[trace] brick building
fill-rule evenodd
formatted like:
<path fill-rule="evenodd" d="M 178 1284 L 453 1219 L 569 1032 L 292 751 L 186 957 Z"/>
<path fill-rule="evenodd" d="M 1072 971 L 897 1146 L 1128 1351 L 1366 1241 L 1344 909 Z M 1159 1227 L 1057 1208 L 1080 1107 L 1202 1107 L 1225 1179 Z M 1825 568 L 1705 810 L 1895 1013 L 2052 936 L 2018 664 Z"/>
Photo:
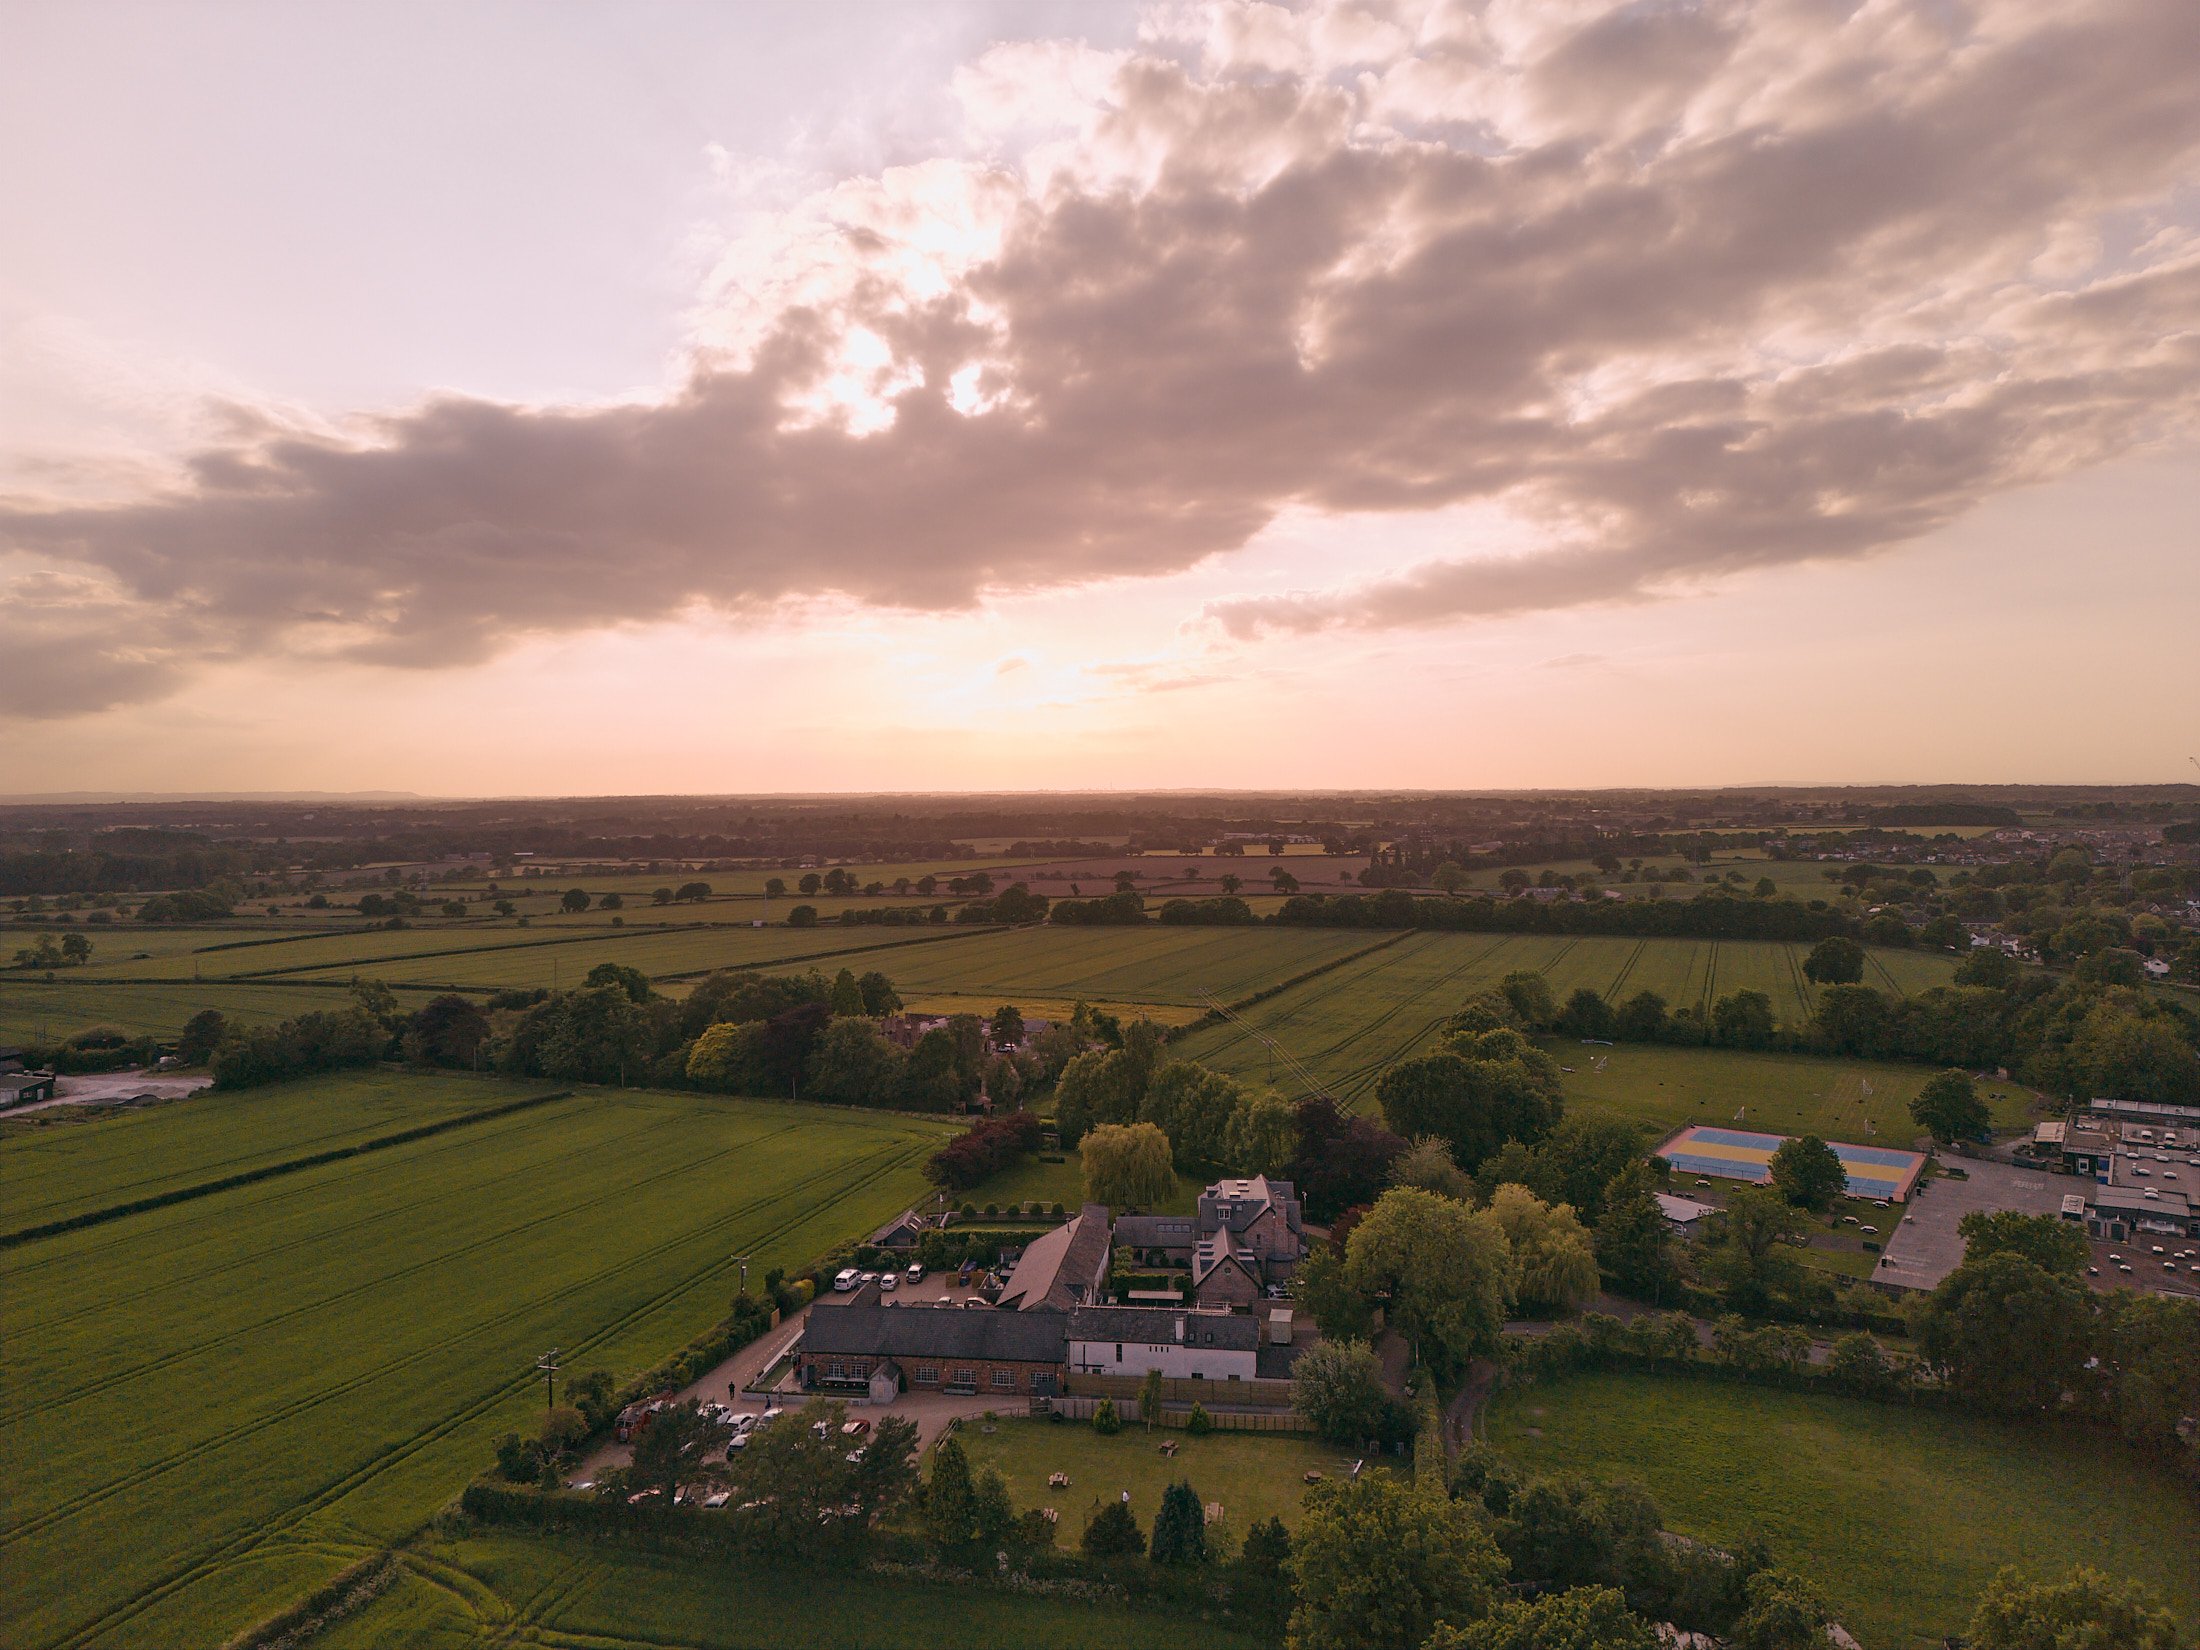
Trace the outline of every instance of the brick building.
<path fill-rule="evenodd" d="M 1005 1399 L 1059 1394 L 1067 1360 L 1067 1313 L 1057 1310 L 1008 1311 L 969 1306 L 868 1304 L 821 1305 L 810 1312 L 795 1356 L 802 1384 L 810 1392 L 878 1395 L 872 1379 L 883 1372 L 903 1390 L 995 1395 Z"/>

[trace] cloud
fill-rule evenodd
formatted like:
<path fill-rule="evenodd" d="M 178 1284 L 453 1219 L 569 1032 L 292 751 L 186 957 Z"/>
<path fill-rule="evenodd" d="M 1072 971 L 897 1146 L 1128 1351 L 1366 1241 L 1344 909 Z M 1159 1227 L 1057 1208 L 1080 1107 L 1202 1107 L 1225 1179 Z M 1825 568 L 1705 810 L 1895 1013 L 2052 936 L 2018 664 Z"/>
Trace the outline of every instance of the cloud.
<path fill-rule="evenodd" d="M 1173 572 L 1243 544 L 1284 510 L 1405 513 L 1491 500 L 1538 527 L 1534 554 L 1460 554 L 1401 571 L 1341 567 L 1332 587 L 1216 602 L 1207 615 L 1230 634 L 1426 624 L 1657 595 L 1754 568 L 1887 551 L 2005 489 L 2047 479 L 2191 424 L 2200 389 L 2200 260 L 2172 208 L 2200 153 L 2200 37 L 2182 0 L 1843 10 L 1782 1 L 1671 7 L 1219 4 L 1156 12 L 1136 53 L 1029 44 L 989 53 L 958 79 L 974 149 L 842 184 L 730 243 L 696 313 L 693 371 L 662 401 L 605 407 L 524 407 L 451 396 L 357 429 L 251 429 L 197 453 L 175 484 L 113 505 L 0 505 L 0 541 L 21 557 L 97 579 L 132 633 L 172 639 L 161 657 L 127 655 L 12 707 L 89 708 L 165 693 L 206 659 L 322 654 L 424 668 L 480 661 L 525 636 L 652 621 L 700 606 L 763 620 L 821 596 L 916 612 L 965 608 L 993 594 Z M 49 639 L 76 622 L 18 603 L 8 623 Z"/>

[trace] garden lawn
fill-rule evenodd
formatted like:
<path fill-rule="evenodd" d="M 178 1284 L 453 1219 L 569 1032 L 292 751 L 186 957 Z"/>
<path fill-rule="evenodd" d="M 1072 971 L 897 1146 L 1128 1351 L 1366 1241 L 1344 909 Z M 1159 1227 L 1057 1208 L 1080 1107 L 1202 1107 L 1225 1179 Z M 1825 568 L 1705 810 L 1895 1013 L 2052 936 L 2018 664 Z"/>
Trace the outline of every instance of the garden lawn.
<path fill-rule="evenodd" d="M 586 1646 L 596 1650 L 935 1650 L 966 1646 L 1017 1650 L 1272 1650 L 1272 1642 L 1212 1621 L 1085 1600 L 1011 1595 L 974 1586 L 949 1586 L 835 1569 L 777 1568 L 757 1562 L 676 1557 L 570 1539 L 501 1535 L 425 1543 L 405 1555 L 403 1576 L 364 1610 L 313 1639 L 313 1650 L 379 1650 L 399 1643 L 413 1650 L 482 1650 L 517 1642 Z"/>
<path fill-rule="evenodd" d="M 905 1207 L 921 1192 L 920 1163 L 952 1126 L 896 1116 L 686 1095 L 599 1091 L 0 1252 L 9 1331 L 0 1352 L 0 1458 L 10 1462 L 0 1514 L 0 1641 L 15 1649 L 217 1643 L 294 1599 L 364 1552 L 406 1536 L 484 1465 L 498 1433 L 528 1424 L 543 1400 L 534 1360 L 555 1345 L 574 1375 L 599 1366 L 626 1380 L 719 1319 L 738 1285 L 738 1262 L 795 1269 Z M 151 1113 L 133 1142 L 149 1163 L 200 1138 L 190 1102 Z M 441 1094 L 442 1080 L 389 1077 Z"/>
<path fill-rule="evenodd" d="M 2200 1510 L 2176 1481 L 2108 1437 L 2012 1426 L 1977 1418 L 1687 1378 L 1604 1373 L 1507 1392 L 1486 1413 L 1487 1436 L 1499 1452 L 1524 1470 L 1640 1480 L 1658 1499 L 1671 1529 L 1722 1544 L 1761 1533 L 1777 1561 L 1819 1585 L 1867 1650 L 1938 1650 L 1942 1635 L 1963 1632 L 1976 1597 L 2001 1566 L 2015 1564 L 2043 1574 L 2084 1562 L 2163 1590 L 2188 1633 L 2200 1619 Z"/>
<path fill-rule="evenodd" d="M 1240 1541 L 1252 1524 L 1275 1515 L 1295 1524 L 1305 1490 L 1304 1473 L 1313 1469 L 1334 1478 L 1349 1474 L 1355 1458 L 1351 1451 L 1297 1434 L 1220 1432 L 1197 1438 L 1178 1428 L 1148 1430 L 1133 1422 L 1113 1437 L 1102 1436 L 1087 1422 L 1002 1417 L 988 1435 L 980 1422 L 967 1422 L 955 1434 L 968 1455 L 974 1476 L 989 1466 L 1001 1472 L 1017 1511 L 1053 1505 L 1060 1513 L 1059 1543 L 1074 1546 L 1097 1505 L 1128 1491 L 1141 1528 L 1149 1531 L 1163 1491 L 1179 1479 L 1191 1482 L 1205 1503 L 1222 1503 L 1234 1538 Z M 1047 1478 L 1056 1471 L 1069 1474 L 1068 1489 L 1050 1488 Z M 1173 1460 L 1158 1453 L 1164 1438 L 1182 1446 Z"/>
<path fill-rule="evenodd" d="M 552 1084 L 447 1076 L 397 1075 L 376 1071 L 335 1073 L 238 1093 L 206 1092 L 139 1110 L 102 1112 L 45 1127 L 26 1127 L 0 1141 L 0 1228 L 16 1230 L 213 1181 L 550 1092 Z M 32 1126 L 44 1114 L 31 1112 L 21 1122 Z"/>
<path fill-rule="evenodd" d="M 1075 1151 L 1063 1154 L 1063 1161 L 1050 1164 L 1034 1153 L 969 1191 L 950 1194 L 949 1202 L 957 1206 L 967 1201 L 982 1209 L 989 1202 L 1005 1207 L 1028 1201 L 1062 1204 L 1073 1215 L 1084 1200 L 1082 1161 Z M 1178 1172 L 1171 1197 L 1150 1212 L 1164 1214 L 1193 1214 L 1204 1182 Z"/>

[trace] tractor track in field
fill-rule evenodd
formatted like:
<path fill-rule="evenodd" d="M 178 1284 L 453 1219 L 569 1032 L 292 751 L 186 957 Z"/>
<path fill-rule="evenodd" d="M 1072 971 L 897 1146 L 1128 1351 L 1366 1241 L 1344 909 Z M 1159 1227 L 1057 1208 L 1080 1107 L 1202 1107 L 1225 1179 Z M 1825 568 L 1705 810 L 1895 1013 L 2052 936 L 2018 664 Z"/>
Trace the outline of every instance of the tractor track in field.
<path fill-rule="evenodd" d="M 1866 955 L 1870 967 L 1894 994 L 1898 1000 L 1907 1000 L 1908 993 L 1887 968 L 1877 952 L 1867 950 Z"/>
<path fill-rule="evenodd" d="M 391 1271 L 192 1344 L 71 1387 L 66 1396 L 33 1405 L 40 1414 L 53 1413 L 126 1384 L 160 1368 L 213 1351 L 340 1303 L 448 1264 L 489 1247 L 640 1192 L 657 1182 L 698 1169 L 786 1134 L 801 1126 L 798 1120 L 754 1139 L 738 1142 L 706 1156 L 685 1161 L 631 1183 L 467 1241 Z"/>
<path fill-rule="evenodd" d="M 1455 983 L 1463 975 L 1482 966 L 1519 936 L 1499 936 L 1495 941 L 1403 999 L 1375 1019 L 1349 1033 L 1315 1057 L 1324 1060 L 1364 1036 L 1375 1031 L 1420 1000 Z M 1348 1069 L 1331 1082 L 1344 1100 L 1351 1101 L 1372 1077 L 1399 1060 L 1445 1022 L 1455 1010 L 1446 1010 L 1425 1021 L 1412 1036 L 1369 1061 Z"/>
<path fill-rule="evenodd" d="M 1809 1018 L 1815 1011 L 1815 1004 L 1809 984 L 1798 961 L 1796 944 L 1790 943 L 1784 947 L 1784 953 L 1795 992 L 1805 1018 Z"/>
<path fill-rule="evenodd" d="M 1367 1035 L 1402 1011 L 1409 1003 L 1458 975 L 1464 968 L 1473 966 L 1471 961 L 1416 989 L 1409 997 L 1400 1000 L 1374 1020 L 1347 1030 L 1339 1039 L 1316 1052 L 1310 1061 L 1300 1062 L 1310 1075 L 1315 1065 L 1331 1056 L 1358 1038 Z M 1254 1035 L 1252 1028 L 1240 1021 L 1242 1029 L 1214 1052 L 1219 1053 Z M 1397 942 L 1390 945 L 1374 947 L 1343 960 L 1354 961 L 1393 948 Z M 1290 1012 L 1321 1001 L 1325 993 L 1318 993 L 1291 1006 Z M 1408 931 L 1402 938 L 1418 937 L 1431 931 Z M 1334 992 L 1338 987 L 1337 982 L 1331 982 L 1327 991 Z M 1293 995 L 1287 991 L 1273 1002 Z M 1306 980 L 1301 985 L 1312 985 L 1314 981 Z"/>
<path fill-rule="evenodd" d="M 105 1610 L 51 1642 L 55 1650 L 75 1650 L 349 1494 L 387 1469 L 446 1437 L 535 1383 L 532 1370 L 510 1379 L 413 1438 L 352 1469 L 311 1497 L 156 1579 L 130 1599 Z M 836 1171 L 824 1171 L 748 1209 L 684 1232 L 541 1299 L 547 1302 L 590 1286 L 674 1247 L 798 1196 Z M 587 1354 L 629 1326 L 735 1265 L 729 1257 L 709 1262 L 593 1332 L 568 1351 L 572 1358 Z M 853 1196 L 910 1163 L 932 1147 L 929 1139 L 919 1139 L 901 1151 L 881 1153 L 851 1182 L 835 1193 L 833 1202 Z M 751 1252 L 791 1232 L 816 1211 L 814 1202 L 773 1229 L 746 1240 Z M 295 1415 L 363 1382 L 354 1380 L 288 1410 Z M 285 1417 L 264 1417 L 233 1434 L 240 1437 Z M 143 1472 L 101 1494 L 100 1499 L 146 1480 Z M 468 1336 L 518 1315 L 510 1311 L 475 1327 Z M 11 1533 L 0 1540 L 3 1546 L 17 1538 Z M 392 1368 L 413 1359 L 392 1360 Z"/>
<path fill-rule="evenodd" d="M 1645 938 L 1637 941 L 1610 985 L 1602 994 L 1607 1002 L 1616 1007 L 1622 990 L 1651 942 Z"/>
<path fill-rule="evenodd" d="M 100 1501 L 138 1487 L 176 1468 L 358 1389 L 451 1346 L 455 1338 L 446 1338 L 428 1346 L 399 1354 L 321 1390 L 306 1394 L 143 1466 L 127 1476 L 85 1492 L 0 1531 L 0 1548 L 8 1547 Z M 784 1189 L 759 1204 L 669 1236 L 632 1255 L 551 1290 L 529 1297 L 497 1314 L 476 1320 L 457 1340 L 465 1340 L 553 1305 L 560 1299 L 606 1282 L 621 1272 L 757 1212 L 770 1212 L 848 1168 L 844 1164 L 820 1171 Z M 581 1351 L 662 1302 L 660 1295 L 591 1337 Z M 661 1180 L 693 1166 L 683 1163 L 649 1180 Z M 544 1222 L 563 1219 L 566 1209 L 539 1218 Z M 532 1384 L 532 1374 L 512 1387 Z M 849 1187 L 836 1194 L 836 1199 L 857 1188 Z M 677 1293 L 690 1285 L 682 1283 L 671 1292 Z M 597 1197 L 576 1208 L 603 1201 Z"/>

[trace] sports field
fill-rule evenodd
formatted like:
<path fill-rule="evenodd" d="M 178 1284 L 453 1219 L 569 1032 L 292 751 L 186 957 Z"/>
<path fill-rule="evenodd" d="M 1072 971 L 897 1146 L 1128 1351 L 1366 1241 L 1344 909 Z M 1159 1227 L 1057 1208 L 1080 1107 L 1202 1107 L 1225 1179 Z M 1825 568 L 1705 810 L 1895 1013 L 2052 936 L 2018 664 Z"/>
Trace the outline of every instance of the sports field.
<path fill-rule="evenodd" d="M 393 1646 L 470 1650 L 518 1644 L 562 1646 L 577 1650 L 941 1650 L 948 1646 L 982 1646 L 991 1650 L 1273 1650 L 1274 1640 L 1190 1616 L 1069 1598 L 1035 1597 L 829 1569 L 774 1568 L 760 1563 L 682 1558 L 570 1539 L 498 1536 L 421 1541 L 405 1553 L 397 1581 L 359 1613 L 310 1640 L 313 1650 L 387 1650 Z"/>
<path fill-rule="evenodd" d="M 1868 1650 L 1939 1650 L 1943 1635 L 1963 1632 L 1976 1595 L 2004 1564 L 2047 1573 L 2081 1562 L 2145 1581 L 2168 1596 L 2188 1634 L 2200 1620 L 2200 1509 L 2174 1479 L 2110 1438 L 1707 1380 L 1627 1374 L 1584 1375 L 1503 1394 L 1486 1415 L 1487 1437 L 1522 1469 L 1642 1481 L 1677 1531 L 1726 1544 L 1761 1533 L 1778 1561 L 1818 1583 Z"/>
<path fill-rule="evenodd" d="M 482 1466 L 493 1440 L 541 1403 L 532 1363 L 554 1344 L 574 1371 L 604 1366 L 623 1377 L 651 1364 L 723 1315 L 744 1255 L 753 1269 L 802 1264 L 920 1194 L 919 1162 L 952 1125 L 872 1114 L 682 1096 L 594 1092 L 0 1251 L 9 1332 L 0 1351 L 0 1456 L 9 1462 L 0 1517 L 0 1644 L 33 1647 L 215 1644 L 295 1598 L 365 1552 L 405 1536 Z M 0 1140 L 0 1169 L 14 1186 L 53 1175 L 55 1205 L 223 1163 L 221 1138 L 186 1101 L 122 1122 Z M 237 1149 L 290 1152 L 351 1128 L 446 1115 L 476 1087 L 518 1097 L 527 1089 L 398 1076 L 309 1081 L 254 1097 L 270 1138 Z"/>
<path fill-rule="evenodd" d="M 1772 1160 L 1787 1136 L 1693 1124 L 1668 1138 L 1656 1149 L 1678 1172 L 1763 1183 L 1770 1179 Z M 1854 1197 L 1905 1201 L 1926 1161 L 1921 1153 L 1835 1141 L 1828 1142 L 1847 1175 L 1847 1195 Z"/>

